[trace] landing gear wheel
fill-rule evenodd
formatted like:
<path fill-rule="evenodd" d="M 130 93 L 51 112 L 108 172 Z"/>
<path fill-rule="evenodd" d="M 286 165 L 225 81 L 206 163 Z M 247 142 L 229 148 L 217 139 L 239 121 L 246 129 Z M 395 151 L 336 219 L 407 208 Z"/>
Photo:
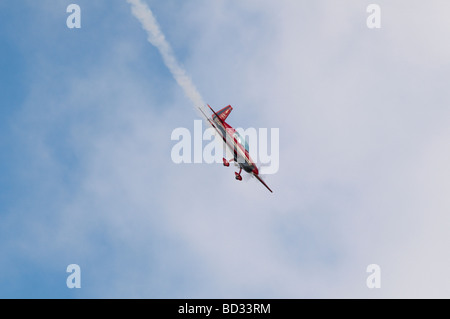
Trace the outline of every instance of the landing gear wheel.
<path fill-rule="evenodd" d="M 223 160 L 223 164 L 225 167 L 229 167 L 230 165 L 230 164 L 224 157 Z"/>
<path fill-rule="evenodd" d="M 236 180 L 241 181 L 242 181 L 242 177 L 239 173 L 235 172 L 235 176 Z"/>

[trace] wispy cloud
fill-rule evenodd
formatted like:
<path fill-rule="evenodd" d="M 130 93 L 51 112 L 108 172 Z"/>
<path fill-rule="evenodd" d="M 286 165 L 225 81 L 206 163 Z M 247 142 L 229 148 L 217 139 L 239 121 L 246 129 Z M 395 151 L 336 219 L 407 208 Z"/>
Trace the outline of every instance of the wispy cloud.
<path fill-rule="evenodd" d="M 2 205 L 0 229 L 0 296 L 74 297 L 65 286 L 67 264 L 78 263 L 82 269 L 82 289 L 77 293 L 84 297 L 150 297 L 161 298 L 206 297 L 262 298 L 279 297 L 450 297 L 448 245 L 450 160 L 448 120 L 450 95 L 446 89 L 445 42 L 440 41 L 449 21 L 438 18 L 431 26 L 418 18 L 431 18 L 446 10 L 417 2 L 384 3 L 383 29 L 373 32 L 365 27 L 366 8 L 355 0 L 344 5 L 331 2 L 247 1 L 231 6 L 219 1 L 191 1 L 176 11 L 166 11 L 169 2 L 154 2 L 161 23 L 181 17 L 176 35 L 185 38 L 193 53 L 185 67 L 212 104 L 230 103 L 251 116 L 231 119 L 241 126 L 246 119 L 280 126 L 282 166 L 270 182 L 278 192 L 269 198 L 261 186 L 235 182 L 223 167 L 196 165 L 174 165 L 170 160 L 170 133 L 177 120 L 192 113 L 189 109 L 174 110 L 164 107 L 186 100 L 181 94 L 160 94 L 178 88 L 175 81 L 163 82 L 166 72 L 158 72 L 160 60 L 148 58 L 154 49 L 147 44 L 126 1 L 112 7 L 107 0 L 97 2 L 79 1 L 85 13 L 98 12 L 96 28 L 85 24 L 78 34 L 67 29 L 59 12 L 65 13 L 64 6 L 54 8 L 53 0 L 35 7 L 39 18 L 46 16 L 46 28 L 35 28 L 43 19 L 23 19 L 19 9 L 15 19 L 31 30 L 39 30 L 34 41 L 28 32 L 15 32 L 14 36 L 23 40 L 27 60 L 33 65 L 24 81 L 30 78 L 31 92 L 24 92 L 25 101 L 14 121 L 23 139 L 8 133 L 5 137 L 17 145 L 16 157 L 21 159 L 10 164 L 18 191 Z M 191 95 L 191 101 L 201 101 L 201 97 L 177 59 L 142 0 L 129 2 L 145 24 L 150 41 L 157 43 L 172 71 Z M 367 264 L 378 263 L 382 269 L 382 288 L 375 291 L 365 287 Z M 71 50 L 75 38 L 84 41 L 80 51 Z M 432 45 L 432 51 L 419 48 L 424 42 Z M 49 46 L 36 45 L 52 36 Z M 412 13 L 405 20 L 405 9 Z"/>
<path fill-rule="evenodd" d="M 161 30 L 152 12 L 148 6 L 140 0 L 127 0 L 127 2 L 131 4 L 133 14 L 140 22 L 143 28 L 148 34 L 148 41 L 158 49 L 163 59 L 165 65 L 167 66 L 174 78 L 195 107 L 201 107 L 205 104 L 202 97 L 183 67 L 179 64 L 171 47 Z"/>

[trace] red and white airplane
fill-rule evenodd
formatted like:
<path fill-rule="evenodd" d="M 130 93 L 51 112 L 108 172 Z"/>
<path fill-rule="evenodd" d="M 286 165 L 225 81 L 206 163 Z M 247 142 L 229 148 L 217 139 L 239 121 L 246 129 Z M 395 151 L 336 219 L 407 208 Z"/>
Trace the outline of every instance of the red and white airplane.
<path fill-rule="evenodd" d="M 259 171 L 256 165 L 249 155 L 249 148 L 247 143 L 244 138 L 242 138 L 236 130 L 225 122 L 226 119 L 232 110 L 233 109 L 230 104 L 216 113 L 208 104 L 208 106 L 214 114 L 209 118 L 200 107 L 199 109 L 207 120 L 215 129 L 222 138 L 234 157 L 228 161 L 223 157 L 223 165 L 227 167 L 233 162 L 238 163 L 239 167 L 240 167 L 239 172 L 235 172 L 235 178 L 240 181 L 242 181 L 242 177 L 241 175 L 242 169 L 255 177 L 271 192 L 272 191 L 259 175 Z"/>

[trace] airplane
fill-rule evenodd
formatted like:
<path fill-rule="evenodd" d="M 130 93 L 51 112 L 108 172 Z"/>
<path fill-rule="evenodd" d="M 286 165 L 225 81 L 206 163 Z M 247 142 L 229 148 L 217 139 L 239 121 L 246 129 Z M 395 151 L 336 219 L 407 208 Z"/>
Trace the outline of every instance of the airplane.
<path fill-rule="evenodd" d="M 206 119 L 222 138 L 224 142 L 233 154 L 233 158 L 229 160 L 223 159 L 223 164 L 225 167 L 229 167 L 231 161 L 239 164 L 239 172 L 235 172 L 235 177 L 237 181 L 242 181 L 241 171 L 243 170 L 257 178 L 270 192 L 274 192 L 269 187 L 262 179 L 259 175 L 259 171 L 256 165 L 249 155 L 249 148 L 248 144 L 245 140 L 235 129 L 225 122 L 226 119 L 232 110 L 233 108 L 229 105 L 216 112 L 208 105 L 209 109 L 214 113 L 210 119 L 199 106 L 199 109 Z"/>

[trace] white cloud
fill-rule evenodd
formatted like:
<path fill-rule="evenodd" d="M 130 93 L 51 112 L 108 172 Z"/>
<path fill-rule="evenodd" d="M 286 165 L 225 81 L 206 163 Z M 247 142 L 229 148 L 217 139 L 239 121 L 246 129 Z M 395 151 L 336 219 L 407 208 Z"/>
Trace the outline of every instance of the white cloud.
<path fill-rule="evenodd" d="M 78 257 L 85 262 L 90 296 L 185 297 L 448 297 L 449 279 L 445 272 L 450 262 L 445 253 L 449 240 L 446 230 L 448 201 L 445 196 L 449 190 L 447 109 L 448 94 L 435 79 L 444 76 L 439 69 L 445 55 L 438 49 L 443 20 L 421 27 L 419 39 L 409 36 L 419 26 L 405 27 L 410 19 L 402 14 L 404 9 L 425 10 L 425 19 L 440 10 L 434 6 L 381 3 L 383 17 L 382 30 L 367 30 L 365 6 L 359 2 L 331 3 L 250 1 L 233 5 L 219 1 L 194 1 L 181 7 L 177 25 L 189 25 L 188 56 L 183 59 L 187 72 L 212 106 L 234 105 L 230 123 L 236 126 L 280 127 L 280 172 L 266 179 L 274 191 L 273 195 L 253 180 L 239 183 L 234 180 L 232 169 L 216 165 L 176 165 L 170 162 L 170 133 L 175 127 L 192 125 L 195 115 L 173 83 L 169 99 L 160 107 L 157 71 L 147 79 L 126 64 L 133 60 L 145 61 L 145 53 L 133 38 L 85 76 L 69 80 L 63 110 L 47 105 L 48 125 L 30 131 L 42 145 L 45 156 L 36 158 L 50 174 L 50 189 L 64 188 L 72 192 L 58 192 L 48 221 L 32 215 L 28 220 L 31 234 L 18 240 L 21 250 L 37 261 L 43 253 L 51 260 L 64 251 L 64 258 Z M 58 174 L 65 169 L 63 160 L 52 157 L 52 147 L 45 138 L 58 121 L 70 116 L 67 141 L 79 159 L 75 183 L 67 187 Z M 370 292 L 366 286 L 366 265 L 377 262 L 382 268 L 382 289 Z M 46 95 L 37 89 L 29 99 L 28 108 Z M 425 42 L 437 50 L 416 49 L 425 37 Z M 27 249 L 30 237 L 38 243 Z"/>
<path fill-rule="evenodd" d="M 401 12 L 408 4 L 398 5 L 382 4 L 384 21 L 382 30 L 368 30 L 365 24 L 366 13 L 364 5 L 353 3 L 332 3 L 310 4 L 286 2 L 273 4 L 260 2 L 253 9 L 267 19 L 256 28 L 231 8 L 217 13 L 211 6 L 195 14 L 195 21 L 214 21 L 213 26 L 194 41 L 200 55 L 193 58 L 188 68 L 196 71 L 195 78 L 208 79 L 199 85 L 224 104 L 236 100 L 234 117 L 229 119 L 235 123 L 279 125 L 283 143 L 279 175 L 271 178 L 274 183 L 276 208 L 270 205 L 274 212 L 265 235 L 258 234 L 262 240 L 274 233 L 274 227 L 299 219 L 299 225 L 309 225 L 313 236 L 322 236 L 330 255 L 338 256 L 335 264 L 320 260 L 319 254 L 311 256 L 301 265 L 295 265 L 295 255 L 277 264 L 270 253 L 254 262 L 252 266 L 263 264 L 271 269 L 295 269 L 298 276 L 279 283 L 279 291 L 293 291 L 305 278 L 309 265 L 324 267 L 323 271 L 314 274 L 312 282 L 318 296 L 445 296 L 449 291 L 442 287 L 437 294 L 430 288 L 439 283 L 445 288 L 449 279 L 444 270 L 449 261 L 441 255 L 450 239 L 442 232 L 437 230 L 448 221 L 440 212 L 448 206 L 440 191 L 431 185 L 447 185 L 445 176 L 433 175 L 427 188 L 416 177 L 417 172 L 433 163 L 432 155 L 424 163 L 416 160 L 433 144 L 437 156 L 445 155 L 448 132 L 444 130 L 449 113 L 444 106 L 449 96 L 439 83 L 442 74 L 435 67 L 443 62 L 433 51 L 415 49 L 421 40 L 404 41 L 399 56 L 397 39 L 408 39 L 413 36 L 415 27 L 407 28 L 408 21 Z M 387 278 L 380 295 L 371 294 L 365 286 L 365 267 L 379 259 Z M 421 24 L 421 38 L 430 35 L 426 42 L 433 47 L 445 46 L 436 25 L 446 22 L 442 19 L 430 26 Z M 276 241 L 271 237 L 268 252 L 280 251 L 289 243 Z M 439 269 L 431 280 L 415 280 L 435 266 Z M 254 202 L 251 211 L 267 211 L 266 199 Z M 231 191 L 231 197 L 242 203 L 248 199 Z M 420 209 L 430 205 L 430 198 L 440 198 L 432 209 Z M 422 5 L 414 4 L 414 15 L 420 15 Z M 445 172 L 448 166 L 441 161 L 436 170 Z M 425 10 L 427 18 L 439 8 Z M 303 255 L 303 249 L 311 248 L 299 244 L 299 255 Z M 423 254 L 426 266 L 416 259 Z M 206 55 L 215 63 L 205 65 Z M 330 223 L 326 231 L 318 223 Z M 333 277 L 346 278 L 341 281 L 332 281 Z M 257 28 L 256 37 L 248 37 Z M 414 291 L 409 290 L 409 285 L 415 285 Z M 420 241 L 414 236 L 421 233 Z M 199 33 L 203 26 L 198 22 Z M 410 267 L 416 261 L 418 267 Z"/>

